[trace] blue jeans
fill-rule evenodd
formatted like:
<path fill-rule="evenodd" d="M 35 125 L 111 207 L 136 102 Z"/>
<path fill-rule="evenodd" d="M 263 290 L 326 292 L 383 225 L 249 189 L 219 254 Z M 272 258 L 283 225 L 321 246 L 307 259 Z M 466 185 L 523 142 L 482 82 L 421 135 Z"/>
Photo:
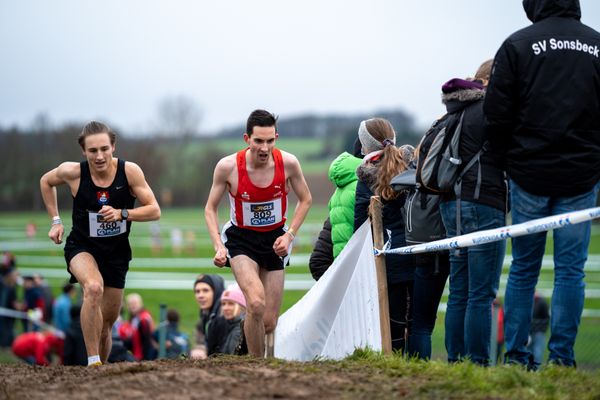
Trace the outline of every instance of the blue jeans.
<path fill-rule="evenodd" d="M 573 349 L 584 303 L 584 269 L 591 232 L 591 221 L 556 229 L 553 234 L 554 244 L 554 287 L 551 304 L 551 316 L 550 320 L 551 334 L 548 344 L 549 354 L 549 361 L 571 366 L 575 364 Z M 505 362 L 521 364 L 536 367 L 532 355 L 526 348 L 532 317 L 532 310 L 535 290 L 545 249 L 546 231 L 519 237 L 512 238 L 512 260 L 505 296 L 505 335 L 506 347 Z M 517 224 L 543 217 L 595 207 L 599 184 L 587 193 L 571 197 L 547 197 L 530 194 L 511 181 L 512 224 Z"/>
<path fill-rule="evenodd" d="M 417 266 L 415 270 L 413 294 L 413 317 L 412 326 L 408 342 L 408 354 L 409 356 L 427 360 L 431 358 L 431 338 L 435 325 L 440 300 L 443 293 L 449 272 L 449 265 L 448 254 L 438 254 L 437 269 L 435 256 L 428 257 L 426 265 Z"/>
<path fill-rule="evenodd" d="M 544 351 L 546 343 L 546 334 L 543 332 L 535 332 L 531 334 L 529 345 L 528 344 L 527 348 L 532 353 L 534 362 L 538 365 L 542 363 L 543 359 Z"/>
<path fill-rule="evenodd" d="M 449 362 L 455 362 L 468 357 L 472 362 L 486 366 L 490 364 L 490 351 L 492 316 L 492 304 L 497 294 L 505 252 L 506 241 L 502 240 L 470 247 L 450 252 L 450 292 L 448 300 L 445 323 L 446 331 L 445 343 Z M 502 210 L 489 206 L 472 202 L 461 201 L 461 234 L 505 226 L 505 214 Z M 442 202 L 440 207 L 448 238 L 456 235 L 456 201 Z"/>

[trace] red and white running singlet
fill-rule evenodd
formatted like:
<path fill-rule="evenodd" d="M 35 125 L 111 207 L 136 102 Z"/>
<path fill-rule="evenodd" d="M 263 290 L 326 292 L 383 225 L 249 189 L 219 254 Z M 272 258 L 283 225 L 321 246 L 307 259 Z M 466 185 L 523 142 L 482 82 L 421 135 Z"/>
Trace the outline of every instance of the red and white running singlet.
<path fill-rule="evenodd" d="M 264 232 L 273 230 L 283 226 L 286 220 L 287 204 L 287 195 L 285 183 L 285 174 L 283 158 L 280 150 L 274 147 L 272 153 L 275 165 L 274 179 L 268 187 L 263 188 L 255 186 L 251 181 L 246 168 L 246 149 L 239 151 L 236 156 L 236 161 L 238 173 L 238 181 L 237 192 L 235 196 L 229 192 L 229 196 L 231 208 L 231 220 L 233 224 L 241 228 Z"/>

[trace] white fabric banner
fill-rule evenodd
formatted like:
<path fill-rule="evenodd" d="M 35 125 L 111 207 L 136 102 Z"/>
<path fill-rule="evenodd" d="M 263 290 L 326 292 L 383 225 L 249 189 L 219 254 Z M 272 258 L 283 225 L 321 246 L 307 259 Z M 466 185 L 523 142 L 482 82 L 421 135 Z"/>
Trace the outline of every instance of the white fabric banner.
<path fill-rule="evenodd" d="M 302 299 L 280 317 L 275 334 L 275 357 L 289 360 L 310 361 L 316 358 L 341 359 L 351 354 L 357 348 L 370 348 L 377 351 L 381 351 L 381 339 L 377 283 L 370 221 L 366 221 L 355 233 L 331 266 Z"/>

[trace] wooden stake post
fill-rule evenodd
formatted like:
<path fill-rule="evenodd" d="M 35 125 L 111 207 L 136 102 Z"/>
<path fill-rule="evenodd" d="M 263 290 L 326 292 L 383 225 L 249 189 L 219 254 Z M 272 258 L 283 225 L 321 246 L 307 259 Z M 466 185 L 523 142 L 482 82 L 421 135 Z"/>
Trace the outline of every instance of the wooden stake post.
<path fill-rule="evenodd" d="M 265 357 L 268 358 L 273 358 L 274 356 L 274 332 L 270 333 L 265 335 Z"/>
<path fill-rule="evenodd" d="M 392 354 L 391 334 L 390 323 L 388 295 L 385 256 L 375 256 L 375 261 L 378 286 L 380 325 L 382 344 L 382 349 L 384 354 L 388 355 Z M 379 249 L 383 249 L 384 241 L 382 215 L 382 204 L 379 196 L 372 196 L 370 203 L 369 212 L 371 219 L 374 246 Z"/>

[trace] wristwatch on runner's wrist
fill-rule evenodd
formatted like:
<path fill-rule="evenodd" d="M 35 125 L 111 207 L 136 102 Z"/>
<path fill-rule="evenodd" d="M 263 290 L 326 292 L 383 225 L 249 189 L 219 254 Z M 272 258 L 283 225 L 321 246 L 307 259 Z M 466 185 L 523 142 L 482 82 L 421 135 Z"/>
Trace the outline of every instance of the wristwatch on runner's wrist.
<path fill-rule="evenodd" d="M 129 215 L 128 210 L 126 209 L 122 209 L 121 212 L 121 219 L 122 221 L 126 221 Z"/>

